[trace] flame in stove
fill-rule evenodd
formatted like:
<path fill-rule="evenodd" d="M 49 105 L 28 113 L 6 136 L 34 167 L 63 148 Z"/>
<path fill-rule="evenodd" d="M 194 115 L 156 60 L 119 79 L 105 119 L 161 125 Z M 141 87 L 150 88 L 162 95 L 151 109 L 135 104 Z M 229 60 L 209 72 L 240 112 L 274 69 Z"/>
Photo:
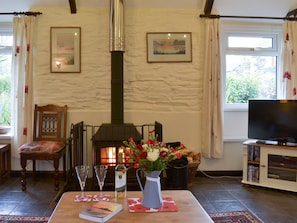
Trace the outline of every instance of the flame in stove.
<path fill-rule="evenodd" d="M 116 147 L 108 147 L 107 150 L 107 155 L 108 157 L 107 156 L 108 160 L 108 164 L 116 164 Z"/>
<path fill-rule="evenodd" d="M 116 147 L 106 147 L 101 149 L 101 161 L 100 163 L 104 165 L 107 165 L 112 166 L 116 165 Z"/>

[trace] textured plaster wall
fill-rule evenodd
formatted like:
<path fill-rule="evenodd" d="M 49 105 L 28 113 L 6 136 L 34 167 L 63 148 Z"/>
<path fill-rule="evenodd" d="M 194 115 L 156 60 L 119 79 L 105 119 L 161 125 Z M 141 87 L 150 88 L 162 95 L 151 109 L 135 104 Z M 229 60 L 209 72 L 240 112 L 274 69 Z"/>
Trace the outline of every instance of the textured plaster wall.
<path fill-rule="evenodd" d="M 200 151 L 200 134 L 203 129 L 200 125 L 204 55 L 204 21 L 199 18 L 200 11 L 191 10 L 126 9 L 126 50 L 124 54 L 124 122 L 137 124 L 152 123 L 157 120 L 163 124 L 163 141 L 180 141 L 194 150 Z M 40 11 L 44 13 L 37 18 L 38 23 L 36 28 L 37 36 L 35 48 L 36 54 L 35 63 L 36 67 L 34 80 L 35 88 L 35 103 L 42 104 L 52 103 L 59 104 L 67 104 L 69 108 L 69 124 L 83 120 L 85 124 L 96 125 L 110 122 L 110 63 L 109 40 L 109 11 L 105 9 L 84 9 L 79 8 L 77 14 L 70 14 L 69 8 L 57 7 L 34 7 L 31 11 Z M 81 73 L 50 73 L 50 27 L 81 27 Z M 146 32 L 192 32 L 192 63 L 147 63 L 146 56 Z M 207 170 L 236 170 L 241 169 L 241 163 L 228 162 L 229 155 L 220 160 L 202 160 L 201 168 Z M 86 162 L 91 163 L 91 151 L 90 140 L 86 139 Z M 13 168 L 19 169 L 19 163 L 14 161 Z M 234 150 L 238 153 L 238 148 L 227 152 L 234 156 Z M 49 168 L 43 162 L 39 168 Z"/>

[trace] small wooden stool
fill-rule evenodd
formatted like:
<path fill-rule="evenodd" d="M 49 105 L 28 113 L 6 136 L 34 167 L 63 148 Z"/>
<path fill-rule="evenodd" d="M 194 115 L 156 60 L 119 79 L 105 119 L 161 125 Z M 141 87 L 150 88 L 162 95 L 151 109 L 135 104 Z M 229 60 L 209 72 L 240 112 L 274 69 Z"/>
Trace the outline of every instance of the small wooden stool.
<path fill-rule="evenodd" d="M 3 183 L 5 178 L 9 177 L 11 172 L 11 149 L 10 144 L 0 144 L 0 184 L 2 184 Z"/>

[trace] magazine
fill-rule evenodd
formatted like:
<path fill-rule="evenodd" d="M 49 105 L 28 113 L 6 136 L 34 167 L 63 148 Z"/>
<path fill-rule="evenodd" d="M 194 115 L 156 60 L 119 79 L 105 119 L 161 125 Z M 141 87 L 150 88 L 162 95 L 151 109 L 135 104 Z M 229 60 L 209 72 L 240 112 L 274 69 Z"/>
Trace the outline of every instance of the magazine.
<path fill-rule="evenodd" d="M 115 203 L 113 202 L 104 201 L 100 201 L 92 205 L 92 207 L 81 212 L 80 212 L 79 216 L 80 218 L 96 222 L 105 222 L 107 221 L 122 210 L 122 204 Z"/>

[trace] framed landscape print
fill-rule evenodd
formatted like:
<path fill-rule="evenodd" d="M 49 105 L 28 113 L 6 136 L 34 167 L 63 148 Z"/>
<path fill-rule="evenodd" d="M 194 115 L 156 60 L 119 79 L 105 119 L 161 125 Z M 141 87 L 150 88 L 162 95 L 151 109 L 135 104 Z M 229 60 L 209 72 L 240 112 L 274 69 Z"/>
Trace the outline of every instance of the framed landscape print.
<path fill-rule="evenodd" d="M 192 62 L 192 46 L 191 33 L 189 32 L 148 32 L 147 35 L 147 63 L 158 62 Z"/>
<path fill-rule="evenodd" d="M 81 72 L 81 60 L 80 56 L 81 52 L 81 27 L 51 27 L 50 32 L 50 45 L 51 43 L 50 50 L 51 54 L 50 58 L 51 70 L 52 73 L 77 73 Z"/>

